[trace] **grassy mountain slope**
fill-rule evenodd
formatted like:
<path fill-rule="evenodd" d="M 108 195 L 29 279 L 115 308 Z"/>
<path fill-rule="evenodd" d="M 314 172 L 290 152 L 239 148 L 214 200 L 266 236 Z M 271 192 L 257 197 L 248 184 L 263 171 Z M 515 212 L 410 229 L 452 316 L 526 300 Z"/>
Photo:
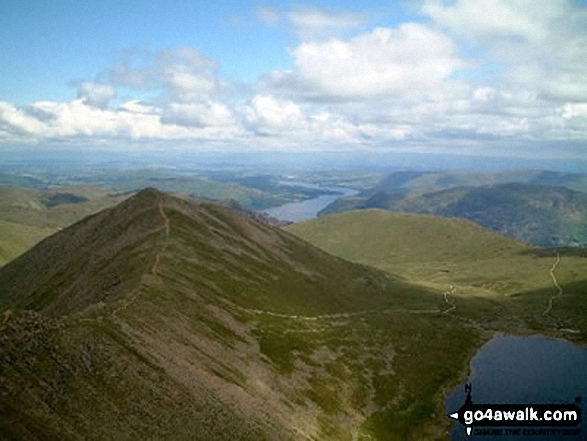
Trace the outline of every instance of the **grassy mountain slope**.
<path fill-rule="evenodd" d="M 291 232 L 331 253 L 355 262 L 374 266 L 394 274 L 401 274 L 411 281 L 424 283 L 429 286 L 444 290 L 457 300 L 458 309 L 468 318 L 479 320 L 487 326 L 553 331 L 568 327 L 586 332 L 586 317 L 581 306 L 587 303 L 587 260 L 582 249 L 567 249 L 549 250 L 528 245 L 484 229 L 467 220 L 406 213 L 396 213 L 370 209 L 331 215 L 285 227 Z M 556 291 L 550 273 L 559 253 L 561 260 L 555 267 L 557 280 L 565 287 L 565 294 L 555 301 L 556 306 L 549 314 L 543 314 Z M 470 299 L 486 299 L 492 306 L 488 308 Z"/>
<path fill-rule="evenodd" d="M 587 244 L 587 194 L 562 187 L 510 183 L 486 187 L 458 187 L 421 195 L 406 195 L 379 191 L 366 198 L 356 198 L 352 201 L 341 201 L 326 208 L 321 214 L 352 209 L 380 208 L 391 211 L 435 214 L 441 216 L 467 218 L 485 227 L 523 241 L 542 246 L 574 246 Z"/>
<path fill-rule="evenodd" d="M 110 207 L 124 200 L 127 196 L 113 194 L 113 191 L 105 188 L 89 187 L 66 187 L 44 191 L 34 189 L 15 187 L 0 187 L 0 220 L 32 226 L 54 228 L 61 228 L 68 226 L 84 217 Z"/>
<path fill-rule="evenodd" d="M 443 395 L 466 372 L 469 356 L 487 336 L 479 329 L 441 313 L 447 307 L 440 292 L 415 286 L 385 272 L 335 258 L 286 232 L 241 215 L 225 207 L 204 203 L 195 206 L 153 190 L 146 190 L 114 207 L 85 219 L 48 238 L 0 270 L 0 431 L 16 438 L 37 439 L 337 439 L 418 440 L 444 438 L 449 423 L 444 416 Z"/>
<path fill-rule="evenodd" d="M 62 188 L 44 191 L 30 188 L 8 187 L 0 187 L 0 266 L 8 262 L 52 233 L 77 221 L 88 215 L 112 206 L 123 200 L 125 196 L 112 195 L 110 190 L 93 187 L 82 187 Z"/>
<path fill-rule="evenodd" d="M 383 190 L 393 192 L 420 194 L 432 192 L 455 187 L 469 187 L 490 186 L 511 183 L 520 183 L 551 186 L 561 186 L 578 191 L 587 191 L 587 174 L 532 170 L 518 170 L 510 172 L 458 172 L 412 171 L 402 171 L 393 173 L 383 178 L 371 191 Z"/>
<path fill-rule="evenodd" d="M 56 229 L 31 226 L 17 223 L 0 221 L 0 249 L 0 266 L 1 266 L 13 259 L 27 250 L 44 238 L 56 231 Z"/>

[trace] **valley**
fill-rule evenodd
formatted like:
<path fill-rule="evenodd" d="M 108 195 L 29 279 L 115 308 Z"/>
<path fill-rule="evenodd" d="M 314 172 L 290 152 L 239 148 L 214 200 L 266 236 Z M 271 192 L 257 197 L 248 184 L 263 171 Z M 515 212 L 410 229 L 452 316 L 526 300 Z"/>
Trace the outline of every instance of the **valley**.
<path fill-rule="evenodd" d="M 444 388 L 454 385 L 451 372 L 464 370 L 468 356 L 483 338 L 476 331 L 456 340 L 460 327 L 440 317 L 445 302 L 433 292 L 389 276 L 380 271 L 334 258 L 283 232 L 211 204 L 193 205 L 148 189 L 116 207 L 90 217 L 50 237 L 0 271 L 0 297 L 5 319 L 2 334 L 2 428 L 17 437 L 35 438 L 33 427 L 41 427 L 45 436 L 68 427 L 71 433 L 95 433 L 97 437 L 139 436 L 147 431 L 175 439 L 192 436 L 232 439 L 365 438 L 372 435 L 382 439 L 416 439 L 423 433 L 440 433 L 446 425 L 440 405 Z M 179 411 L 162 398 L 170 394 L 195 403 Z M 110 416 L 113 408 L 129 425 L 103 424 Z M 64 397 L 46 408 L 34 405 L 55 394 Z M 28 383 L 28 394 L 17 401 L 15 394 Z M 134 403 L 142 403 L 140 421 Z M 29 277 L 32 264 L 38 277 Z M 432 363 L 442 369 L 425 369 Z M 262 412 L 270 402 L 271 413 Z M 154 422 L 144 427 L 145 418 Z M 454 354 L 447 362 L 446 353 Z"/>
<path fill-rule="evenodd" d="M 451 423 L 445 418 L 444 397 L 466 377 L 471 356 L 498 331 L 518 334 L 541 333 L 584 343 L 587 332 L 585 288 L 586 261 L 582 248 L 547 249 L 528 245 L 484 229 L 468 220 L 369 209 L 330 215 L 280 228 L 272 226 L 253 212 L 202 200 L 179 198 L 149 188 L 134 195 L 121 195 L 122 202 L 65 227 L 0 269 L 0 336 L 2 343 L 0 429 L 19 439 L 48 439 L 67 430 L 71 439 L 91 433 L 94 439 L 157 436 L 163 439 L 268 439 L 404 440 L 445 439 Z M 88 202 L 67 203 L 68 212 L 84 207 Z M 28 392 L 22 400 L 15 397 L 24 386 Z M 112 412 L 124 416 L 111 425 Z"/>
<path fill-rule="evenodd" d="M 587 0 L 531 1 L 526 0 L 212 1 L 1 1 L 0 9 L 0 441 L 466 441 L 541 441 L 587 441 L 587 40 Z M 583 417 L 573 430 L 541 429 L 552 420 L 527 418 L 546 406 L 561 418 Z M 502 408 L 524 408 L 525 420 L 508 421 L 513 432 L 477 416 L 479 408 L 503 417 Z"/>

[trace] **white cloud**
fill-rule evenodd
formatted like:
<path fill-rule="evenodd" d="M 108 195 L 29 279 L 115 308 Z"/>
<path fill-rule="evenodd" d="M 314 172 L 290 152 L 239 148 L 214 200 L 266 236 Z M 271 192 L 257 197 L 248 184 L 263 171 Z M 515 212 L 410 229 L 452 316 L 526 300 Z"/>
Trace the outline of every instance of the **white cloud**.
<path fill-rule="evenodd" d="M 37 140 L 182 140 L 244 148 L 297 149 L 361 145 L 371 147 L 414 146 L 431 151 L 442 146 L 490 149 L 493 142 L 511 145 L 521 142 L 573 140 L 587 141 L 587 17 L 584 10 L 569 1 L 481 0 L 443 2 L 426 0 L 422 10 L 432 19 L 425 23 L 403 23 L 394 28 L 378 27 L 365 31 L 366 16 L 301 7 L 285 12 L 269 7 L 256 8 L 259 20 L 270 26 L 287 25 L 302 39 L 290 50 L 292 69 L 268 72 L 258 84 L 224 83 L 219 76 L 219 63 L 193 48 L 169 49 L 148 55 L 129 52 L 107 75 L 97 76 L 95 82 L 80 83 L 78 99 L 68 102 L 41 102 L 22 107 L 0 102 L 0 141 Z M 120 105 L 110 105 L 118 92 Z"/>
<path fill-rule="evenodd" d="M 463 36 L 480 52 L 478 56 L 481 60 L 504 63 L 504 71 L 501 75 L 502 87 L 514 89 L 529 88 L 553 101 L 587 100 L 587 84 L 585 77 L 587 66 L 587 9 L 572 0 L 462 0 L 449 4 L 436 0 L 426 0 L 422 9 L 437 25 L 453 34 Z M 478 70 L 483 71 L 486 65 L 482 62 Z"/>
<path fill-rule="evenodd" d="M 257 95 L 252 98 L 249 105 L 244 110 L 246 119 L 248 123 L 258 128 L 272 131 L 299 128 L 306 124 L 306 120 L 301 108 L 293 102 L 280 100 L 270 95 Z"/>
<path fill-rule="evenodd" d="M 587 103 L 566 103 L 562 109 L 562 117 L 566 119 L 577 117 L 587 117 Z"/>
<path fill-rule="evenodd" d="M 25 109 L 18 109 L 7 103 L 0 102 L 0 136 L 7 140 L 18 136 L 21 140 L 38 141 L 50 139 L 64 140 L 82 138 L 99 141 L 117 139 L 142 140 L 206 140 L 231 139 L 238 135 L 241 130 L 236 125 L 219 124 L 196 127 L 187 127 L 170 121 L 165 123 L 157 110 L 153 111 L 147 107 L 136 103 L 127 103 L 118 110 L 102 109 L 84 104 L 82 98 L 68 102 L 38 102 Z M 212 111 L 209 118 L 222 117 L 222 111 L 212 105 Z"/>
<path fill-rule="evenodd" d="M 219 84 L 217 78 L 218 62 L 203 56 L 196 50 L 192 48 L 183 48 L 179 49 L 164 51 L 158 55 L 157 59 L 163 82 L 170 92 L 172 99 L 181 102 L 185 102 L 206 100 L 218 92 L 219 88 Z"/>
<path fill-rule="evenodd" d="M 139 100 L 130 100 L 120 104 L 119 109 L 120 110 L 132 113 L 147 114 L 156 114 L 160 113 L 158 108 L 154 106 L 146 105 Z"/>
<path fill-rule="evenodd" d="M 473 97 L 472 98 L 474 102 L 481 103 L 485 103 L 492 100 L 495 96 L 496 92 L 494 88 L 488 87 L 477 88 L 473 93 Z"/>
<path fill-rule="evenodd" d="M 0 140 L 4 139 L 9 140 L 17 139 L 23 137 L 32 137 L 38 132 L 43 129 L 44 125 L 41 121 L 33 116 L 29 115 L 21 109 L 17 108 L 11 104 L 6 102 L 0 101 Z"/>
<path fill-rule="evenodd" d="M 231 111 L 226 105 L 220 102 L 208 102 L 206 103 L 190 103 L 186 104 L 176 103 L 171 103 L 167 109 L 163 112 L 162 122 L 176 124 L 181 126 L 194 127 L 216 127 L 221 126 L 225 127 L 234 126 L 236 123 Z"/>
<path fill-rule="evenodd" d="M 78 98 L 81 98 L 84 103 L 96 107 L 103 109 L 107 107 L 109 103 L 112 99 L 116 98 L 117 94 L 116 89 L 112 86 L 108 84 L 100 84 L 92 82 L 83 82 L 79 85 L 78 94 Z"/>
<path fill-rule="evenodd" d="M 167 95 L 166 99 L 181 103 L 206 101 L 219 92 L 220 86 L 217 73 L 219 66 L 218 62 L 204 56 L 194 48 L 187 47 L 183 48 L 164 50 L 145 60 L 140 67 L 132 67 L 132 58 L 127 57 L 120 62 L 110 71 L 109 76 L 113 84 L 144 90 L 160 90 Z"/>
<path fill-rule="evenodd" d="M 423 12 L 429 15 L 438 23 L 449 28 L 454 32 L 473 38 L 487 39 L 517 37 L 530 40 L 541 41 L 546 35 L 547 25 L 544 21 L 548 19 L 556 18 L 557 12 L 556 1 L 548 0 L 477 0 L 457 1 L 451 4 L 437 0 L 426 0 L 423 7 Z"/>
<path fill-rule="evenodd" d="M 457 48 L 447 36 L 422 24 L 409 23 L 401 25 L 398 29 L 379 28 L 348 40 L 335 39 L 322 43 L 310 42 L 301 44 L 291 52 L 296 66 L 293 72 L 274 72 L 266 78 L 269 86 L 278 89 L 294 88 L 298 90 L 302 96 L 313 96 L 318 99 L 349 100 L 377 98 L 388 96 L 421 95 L 437 86 L 465 64 L 457 55 Z"/>
<path fill-rule="evenodd" d="M 347 11 L 334 12 L 322 10 L 312 7 L 297 7 L 288 14 L 289 20 L 298 36 L 304 40 L 310 40 L 320 38 L 331 37 L 350 30 L 365 25 L 367 17 L 363 14 Z"/>

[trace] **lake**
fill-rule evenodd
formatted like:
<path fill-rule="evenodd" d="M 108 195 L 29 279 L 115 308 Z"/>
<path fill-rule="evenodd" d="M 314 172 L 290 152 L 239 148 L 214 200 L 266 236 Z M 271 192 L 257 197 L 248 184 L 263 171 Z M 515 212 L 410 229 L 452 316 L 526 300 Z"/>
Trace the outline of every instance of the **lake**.
<path fill-rule="evenodd" d="M 587 439 L 586 415 L 587 403 L 587 350 L 567 341 L 540 336 L 519 336 L 496 334 L 496 336 L 479 350 L 471 362 L 472 374 L 468 381 L 472 384 L 472 401 L 477 404 L 510 403 L 564 403 L 573 404 L 576 397 L 582 397 L 582 422 L 579 426 L 582 430 L 581 436 L 510 436 L 506 435 L 496 436 L 473 435 L 468 438 L 463 427 L 457 422 L 451 433 L 453 441 L 472 439 L 476 441 L 525 441 L 564 440 L 569 441 Z M 458 410 L 465 400 L 464 384 L 450 393 L 446 401 L 447 414 Z"/>
<path fill-rule="evenodd" d="M 317 213 L 334 201 L 339 198 L 358 194 L 358 190 L 342 187 L 324 187 L 313 184 L 295 181 L 279 181 L 281 185 L 295 186 L 318 189 L 335 193 L 336 194 L 328 194 L 298 202 L 288 203 L 279 206 L 266 209 L 265 212 L 274 217 L 283 221 L 298 222 L 311 219 L 317 217 Z"/>

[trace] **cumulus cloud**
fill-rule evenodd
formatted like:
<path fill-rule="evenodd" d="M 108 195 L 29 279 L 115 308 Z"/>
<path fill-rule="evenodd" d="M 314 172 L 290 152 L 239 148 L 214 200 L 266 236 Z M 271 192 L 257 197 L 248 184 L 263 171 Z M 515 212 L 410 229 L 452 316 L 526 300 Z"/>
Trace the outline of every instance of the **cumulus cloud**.
<path fill-rule="evenodd" d="M 208 58 L 195 48 L 169 49 L 154 53 L 127 52 L 107 74 L 96 76 L 96 81 L 80 83 L 77 98 L 68 102 L 40 102 L 20 107 L 0 101 L 0 142 L 79 139 L 90 140 L 187 140 L 256 148 L 296 149 L 361 145 L 376 148 L 402 145 L 434 150 L 440 146 L 471 149 L 491 145 L 518 145 L 525 142 L 570 140 L 587 141 L 587 17 L 584 8 L 570 1 L 476 0 L 447 2 L 424 0 L 421 12 L 429 18 L 425 23 L 404 23 L 394 27 L 366 27 L 368 17 L 345 11 L 332 12 L 300 6 L 286 12 L 264 6 L 256 9 L 258 20 L 270 26 L 282 25 L 300 38 L 290 52 L 292 68 L 267 72 L 259 83 L 238 84 L 223 81 L 219 74 L 219 61 Z"/>
<path fill-rule="evenodd" d="M 36 133 L 42 130 L 44 126 L 43 122 L 23 110 L 16 107 L 10 103 L 6 102 L 0 101 L 0 139 L 11 140 L 17 139 L 23 137 L 34 137 Z"/>
<path fill-rule="evenodd" d="M 567 103 L 562 109 L 562 117 L 566 119 L 577 117 L 582 117 L 587 118 L 587 103 Z"/>
<path fill-rule="evenodd" d="M 108 75 L 112 83 L 116 85 L 145 90 L 152 89 L 161 90 L 167 95 L 166 99 L 178 102 L 206 101 L 219 92 L 220 86 L 217 73 L 219 66 L 217 61 L 204 56 L 195 48 L 187 47 L 161 51 L 148 58 L 143 55 L 140 66 L 132 66 L 133 54 L 127 55 L 110 71 Z"/>
<path fill-rule="evenodd" d="M 245 115 L 248 122 L 252 125 L 261 128 L 271 130 L 280 130 L 298 128 L 305 124 L 305 117 L 300 106 L 291 101 L 283 101 L 269 95 L 257 95 L 252 98 L 250 103 L 245 109 Z"/>
<path fill-rule="evenodd" d="M 208 102 L 204 103 L 172 103 L 164 110 L 161 122 L 168 123 L 189 127 L 216 127 L 221 126 L 226 127 L 233 126 L 237 123 L 230 109 L 224 104 L 220 102 Z"/>
<path fill-rule="evenodd" d="M 192 48 L 180 48 L 182 49 L 164 51 L 157 56 L 157 62 L 161 75 L 162 81 L 169 90 L 172 99 L 177 101 L 184 102 L 206 100 L 217 93 L 219 89 L 219 83 L 217 78 L 218 62 L 203 56 L 200 52 Z"/>
<path fill-rule="evenodd" d="M 556 3 L 549 0 L 479 0 L 457 1 L 451 4 L 437 0 L 426 0 L 423 6 L 423 12 L 429 15 L 438 23 L 457 33 L 476 39 L 494 39 L 516 37 L 536 41 L 543 41 L 547 34 L 548 24 L 544 21 L 556 18 L 559 8 Z"/>
<path fill-rule="evenodd" d="M 78 92 L 78 97 L 86 104 L 103 109 L 107 107 L 109 103 L 112 99 L 116 98 L 117 94 L 116 89 L 112 86 L 108 84 L 100 84 L 92 82 L 83 82 L 79 85 Z"/>
<path fill-rule="evenodd" d="M 422 24 L 411 23 L 402 25 L 398 29 L 378 28 L 348 40 L 336 39 L 321 43 L 315 42 L 302 43 L 292 51 L 295 67 L 291 72 L 274 72 L 265 79 L 269 86 L 284 90 L 295 88 L 303 95 L 327 100 L 364 99 L 415 94 L 421 94 L 438 85 L 458 69 L 465 66 L 465 62 L 458 57 L 456 46 L 447 36 Z"/>
<path fill-rule="evenodd" d="M 164 121 L 159 111 L 153 111 L 146 106 L 135 103 L 127 103 L 116 110 L 102 109 L 85 104 L 81 98 L 68 102 L 38 102 L 26 108 L 19 109 L 7 103 L 0 102 L 0 139 L 9 140 L 17 138 L 22 141 L 38 141 L 52 139 L 62 140 L 71 139 L 91 139 L 96 141 L 117 139 L 140 140 L 207 140 L 230 139 L 238 135 L 239 127 L 219 124 L 189 127 L 170 121 Z M 43 119 L 38 118 L 43 113 Z"/>
<path fill-rule="evenodd" d="M 120 110 L 132 113 L 147 114 L 159 114 L 161 110 L 154 106 L 147 105 L 140 101 L 135 99 L 136 100 L 131 100 L 124 102 L 119 105 L 119 110 Z"/>
<path fill-rule="evenodd" d="M 534 90 L 553 100 L 563 101 L 587 99 L 587 83 L 585 79 L 587 64 L 587 10 L 576 2 L 568 0 L 553 1 L 547 0 L 460 0 L 450 4 L 435 0 L 425 0 L 422 11 L 431 17 L 435 24 L 453 34 L 465 37 L 481 51 L 481 59 L 501 62 L 505 63 L 505 69 L 500 79 L 505 87 L 525 87 Z M 481 63 L 479 69 L 482 70 L 486 67 Z"/>
<path fill-rule="evenodd" d="M 366 22 L 367 17 L 363 14 L 347 11 L 332 12 L 310 7 L 298 7 L 288 13 L 288 18 L 298 36 L 304 40 L 310 40 L 335 36 L 358 27 L 363 26 Z"/>

